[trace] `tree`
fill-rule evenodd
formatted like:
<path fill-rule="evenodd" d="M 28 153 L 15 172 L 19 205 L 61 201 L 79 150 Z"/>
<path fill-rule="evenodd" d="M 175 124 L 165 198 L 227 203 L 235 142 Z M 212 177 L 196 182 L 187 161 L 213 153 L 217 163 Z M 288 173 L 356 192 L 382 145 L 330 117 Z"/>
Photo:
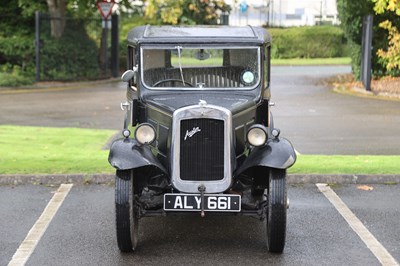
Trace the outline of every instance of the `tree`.
<path fill-rule="evenodd" d="M 50 20 L 51 26 L 51 35 L 56 38 L 60 38 L 62 35 L 64 31 L 65 25 L 65 18 L 67 6 L 67 0 L 46 0 L 51 18 L 56 18 Z"/>
<path fill-rule="evenodd" d="M 382 48 L 377 51 L 377 55 L 386 63 L 386 67 L 388 71 L 395 69 L 400 70 L 400 33 L 395 25 L 389 20 L 385 20 L 378 25 L 382 28 L 388 30 L 388 47 L 386 51 Z M 377 14 L 383 14 L 388 11 L 391 12 L 395 12 L 397 16 L 400 16 L 400 0 L 373 0 L 375 3 L 374 9 Z"/>
<path fill-rule="evenodd" d="M 32 40 L 34 29 L 34 22 L 33 18 L 25 16 L 23 10 L 16 1 L 4 0 L 0 0 L 0 72 L 11 72 L 18 68 L 23 71 L 33 67 L 32 60 L 34 57 L 34 51 L 32 45 Z"/>
<path fill-rule="evenodd" d="M 338 11 L 342 27 L 344 31 L 350 47 L 350 52 L 352 60 L 352 69 L 356 78 L 359 78 L 360 74 L 361 56 L 362 30 L 363 18 L 366 15 L 374 13 L 374 5 L 373 0 L 337 0 Z M 387 20 L 392 21 L 393 26 L 400 27 L 400 21 L 395 13 L 391 12 L 386 12 L 384 13 L 375 15 L 373 21 L 372 57 L 371 61 L 373 74 L 375 76 L 396 75 L 400 73 L 392 70 L 390 72 L 386 67 L 386 62 L 377 55 L 378 49 L 385 49 L 389 46 L 388 39 L 388 31 L 378 26 L 380 23 Z"/>
<path fill-rule="evenodd" d="M 19 0 L 19 6 L 24 10 L 24 14 L 28 16 L 33 16 L 35 11 L 39 11 L 43 12 L 48 11 L 51 18 L 51 35 L 56 38 L 60 38 L 63 34 L 65 28 L 66 22 L 65 18 L 67 14 L 73 17 L 82 17 L 89 18 L 98 15 L 97 4 L 98 0 L 39 0 L 35 1 L 29 0 Z M 124 6 L 127 10 L 132 8 L 130 0 L 115 0 L 116 4 L 120 6 Z"/>
<path fill-rule="evenodd" d="M 156 19 L 161 24 L 170 24 L 174 25 L 179 24 L 217 24 L 219 13 L 224 12 L 230 12 L 231 9 L 229 5 L 225 4 L 224 0 L 148 0 L 145 15 L 151 19 Z"/>
<path fill-rule="evenodd" d="M 360 74 L 361 56 L 362 25 L 363 21 L 363 17 L 371 12 L 372 8 L 372 3 L 364 0 L 338 0 L 337 3 L 340 21 L 349 45 L 350 50 L 350 54 L 352 61 L 352 70 L 356 78 L 359 78 Z M 372 58 L 373 63 L 376 58 Z"/>

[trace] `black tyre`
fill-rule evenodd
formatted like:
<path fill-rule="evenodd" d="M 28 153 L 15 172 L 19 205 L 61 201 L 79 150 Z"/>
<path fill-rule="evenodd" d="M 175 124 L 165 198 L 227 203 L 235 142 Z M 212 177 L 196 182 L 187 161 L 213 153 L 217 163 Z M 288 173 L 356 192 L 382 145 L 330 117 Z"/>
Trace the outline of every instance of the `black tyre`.
<path fill-rule="evenodd" d="M 134 203 L 133 174 L 133 170 L 127 170 L 121 171 L 117 170 L 116 174 L 115 183 L 115 201 L 116 221 L 116 225 L 117 241 L 120 251 L 125 252 L 131 252 L 135 250 L 137 245 L 138 235 L 138 218 L 136 212 Z"/>
<path fill-rule="evenodd" d="M 269 179 L 268 203 L 267 210 L 266 226 L 267 234 L 267 246 L 269 251 L 275 253 L 282 253 L 284 249 L 285 243 L 286 232 L 287 212 L 287 200 L 286 177 L 286 170 L 278 169 L 271 169 Z"/>

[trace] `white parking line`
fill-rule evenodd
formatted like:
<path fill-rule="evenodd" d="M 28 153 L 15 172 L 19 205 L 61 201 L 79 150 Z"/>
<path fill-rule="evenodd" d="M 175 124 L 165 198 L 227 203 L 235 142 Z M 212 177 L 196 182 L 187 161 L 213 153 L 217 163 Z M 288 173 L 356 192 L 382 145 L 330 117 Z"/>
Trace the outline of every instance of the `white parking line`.
<path fill-rule="evenodd" d="M 343 217 L 354 231 L 356 232 L 361 239 L 380 262 L 383 265 L 392 266 L 398 266 L 399 264 L 383 246 L 369 231 L 362 223 L 347 206 L 327 184 L 315 184 L 318 188 L 325 196 Z"/>
<path fill-rule="evenodd" d="M 43 212 L 39 218 L 30 230 L 28 234 L 17 250 L 13 256 L 11 261 L 9 262 L 8 266 L 21 265 L 25 265 L 25 264 L 33 252 L 36 246 L 40 240 L 47 228 L 53 218 L 66 197 L 71 189 L 73 185 L 71 184 L 61 184 L 59 188 L 54 195 L 47 205 Z"/>

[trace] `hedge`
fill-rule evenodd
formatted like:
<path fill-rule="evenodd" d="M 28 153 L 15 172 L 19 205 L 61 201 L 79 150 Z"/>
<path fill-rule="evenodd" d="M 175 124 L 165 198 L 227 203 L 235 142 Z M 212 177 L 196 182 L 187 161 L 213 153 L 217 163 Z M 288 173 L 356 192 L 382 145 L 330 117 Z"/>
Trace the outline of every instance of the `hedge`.
<path fill-rule="evenodd" d="M 348 51 L 346 42 L 343 31 L 339 28 L 334 26 L 303 26 L 305 27 L 281 28 L 272 28 L 268 29 L 272 37 L 272 58 L 327 58 L 348 56 Z"/>
<path fill-rule="evenodd" d="M 80 80 L 95 79 L 99 77 L 100 68 L 98 62 L 98 49 L 94 40 L 92 40 L 87 34 L 83 22 L 76 20 L 68 20 L 62 37 L 58 39 L 53 38 L 47 34 L 43 34 L 43 48 L 41 52 L 41 78 L 44 80 Z"/>

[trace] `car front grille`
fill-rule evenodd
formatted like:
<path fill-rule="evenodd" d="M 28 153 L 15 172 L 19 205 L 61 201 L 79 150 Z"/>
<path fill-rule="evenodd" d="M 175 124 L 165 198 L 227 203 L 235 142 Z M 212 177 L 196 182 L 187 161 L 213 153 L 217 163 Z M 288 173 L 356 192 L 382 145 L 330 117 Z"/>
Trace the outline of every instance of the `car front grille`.
<path fill-rule="evenodd" d="M 224 121 L 216 119 L 203 118 L 201 119 L 193 119 L 181 120 L 180 127 L 180 179 L 187 181 L 211 181 L 222 180 L 224 177 L 224 145 L 225 141 L 224 130 Z"/>

